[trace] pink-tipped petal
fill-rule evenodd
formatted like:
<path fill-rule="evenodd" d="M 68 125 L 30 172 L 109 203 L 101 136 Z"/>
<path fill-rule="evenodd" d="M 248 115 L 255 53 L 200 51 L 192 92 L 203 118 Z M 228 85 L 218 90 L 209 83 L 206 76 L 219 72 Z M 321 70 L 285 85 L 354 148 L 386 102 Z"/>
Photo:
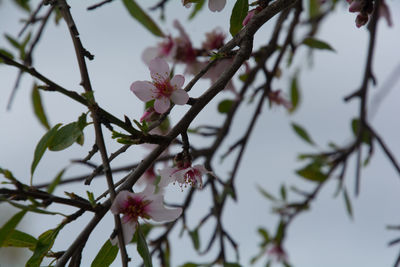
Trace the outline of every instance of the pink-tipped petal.
<path fill-rule="evenodd" d="M 155 221 L 160 222 L 168 222 L 176 220 L 181 214 L 182 213 L 182 209 L 180 208 L 168 209 L 164 207 L 162 194 L 161 196 L 160 193 L 149 205 L 149 214 L 151 218 Z"/>
<path fill-rule="evenodd" d="M 156 112 L 161 114 L 165 113 L 168 109 L 170 105 L 170 101 L 169 98 L 165 97 L 160 97 L 155 99 L 154 108 Z"/>
<path fill-rule="evenodd" d="M 151 83 L 147 81 L 137 81 L 131 84 L 130 90 L 141 100 L 145 102 L 149 101 L 156 98 L 157 96 L 157 88 Z"/>
<path fill-rule="evenodd" d="M 226 3 L 226 0 L 209 0 L 208 5 L 209 9 L 213 12 L 220 12 L 224 7 Z"/>
<path fill-rule="evenodd" d="M 183 75 L 176 75 L 171 79 L 170 84 L 176 89 L 181 89 L 183 85 L 185 80 Z"/>
<path fill-rule="evenodd" d="M 142 59 L 146 64 L 147 65 L 149 65 L 151 61 L 152 60 L 160 55 L 160 49 L 157 47 L 147 47 L 143 52 L 141 57 Z"/>
<path fill-rule="evenodd" d="M 177 89 L 176 91 L 175 89 L 171 95 L 171 101 L 178 105 L 184 105 L 188 102 L 189 96 L 187 92 L 182 89 Z"/>
<path fill-rule="evenodd" d="M 160 58 L 156 58 L 152 60 L 151 60 L 149 64 L 149 67 L 152 79 L 156 82 L 159 83 L 163 83 L 164 81 L 169 79 L 170 71 L 168 64 L 164 59 Z"/>
<path fill-rule="evenodd" d="M 173 167 L 167 167 L 159 171 L 161 178 L 160 183 L 159 181 L 159 186 L 165 186 L 175 181 L 175 180 L 172 175 L 174 173 L 177 171 L 177 168 Z"/>
<path fill-rule="evenodd" d="M 112 204 L 110 209 L 113 214 L 117 214 L 121 213 L 124 208 L 126 202 L 128 198 L 132 193 L 128 192 L 130 191 L 122 190 L 124 191 L 119 192 L 117 196 L 115 198 Z"/>

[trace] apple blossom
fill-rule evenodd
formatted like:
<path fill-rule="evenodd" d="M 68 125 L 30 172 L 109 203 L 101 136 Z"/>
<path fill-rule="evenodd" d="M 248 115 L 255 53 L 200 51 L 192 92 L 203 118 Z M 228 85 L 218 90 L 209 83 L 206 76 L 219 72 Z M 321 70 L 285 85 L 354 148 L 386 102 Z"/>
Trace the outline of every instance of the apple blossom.
<path fill-rule="evenodd" d="M 189 98 L 187 92 L 182 89 L 184 82 L 184 77 L 181 75 L 176 75 L 170 80 L 170 70 L 166 60 L 157 57 L 150 62 L 149 67 L 153 82 L 145 81 L 137 81 L 132 84 L 130 88 L 133 93 L 141 100 L 145 102 L 155 99 L 154 106 L 155 111 L 161 114 L 166 112 L 170 105 L 170 100 L 176 104 L 181 105 L 186 104 Z"/>
<path fill-rule="evenodd" d="M 166 167 L 160 171 L 161 179 L 164 183 L 177 182 L 181 185 L 188 185 L 200 188 L 201 189 L 203 184 L 202 177 L 205 174 L 212 174 L 212 172 L 208 171 L 204 166 L 200 165 L 194 165 L 196 166 L 176 167 Z"/>
<path fill-rule="evenodd" d="M 111 206 L 110 210 L 114 215 L 123 214 L 122 221 L 122 227 L 125 244 L 128 244 L 132 239 L 137 227 L 139 218 L 146 219 L 151 219 L 157 222 L 168 222 L 176 220 L 180 216 L 182 212 L 181 208 L 168 209 L 164 207 L 163 200 L 163 195 L 160 193 L 154 194 L 155 187 L 151 186 L 147 186 L 142 193 L 132 193 L 126 190 L 119 192 Z M 117 238 L 113 238 L 111 241 L 114 246 L 117 242 Z"/>

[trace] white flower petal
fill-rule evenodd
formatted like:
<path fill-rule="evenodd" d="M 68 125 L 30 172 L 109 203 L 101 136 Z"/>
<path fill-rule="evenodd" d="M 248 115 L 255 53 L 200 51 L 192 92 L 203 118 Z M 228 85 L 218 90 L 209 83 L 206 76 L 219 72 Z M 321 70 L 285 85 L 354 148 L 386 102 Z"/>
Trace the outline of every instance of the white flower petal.
<path fill-rule="evenodd" d="M 158 83 L 163 83 L 164 81 L 169 79 L 170 71 L 168 64 L 164 59 L 160 58 L 156 58 L 152 60 L 151 60 L 149 64 L 150 73 L 153 80 Z"/>
<path fill-rule="evenodd" d="M 129 244 L 131 241 L 136 230 L 137 226 L 137 221 L 130 221 L 127 223 L 122 224 L 122 228 L 123 232 L 124 242 L 125 244 Z"/>
<path fill-rule="evenodd" d="M 165 97 L 161 96 L 163 97 L 156 98 L 154 105 L 154 108 L 156 112 L 161 114 L 165 113 L 168 109 L 170 105 L 170 101 L 169 98 Z"/>
<path fill-rule="evenodd" d="M 181 214 L 182 213 L 182 209 L 180 208 L 168 209 L 164 207 L 163 201 L 163 197 L 161 194 L 157 194 L 155 199 L 149 204 L 149 214 L 154 221 L 161 222 L 168 222 L 173 221 L 178 218 Z"/>
<path fill-rule="evenodd" d="M 151 61 L 152 60 L 160 55 L 160 49 L 157 47 L 148 47 L 143 51 L 141 59 L 147 64 L 145 65 L 149 65 Z"/>
<path fill-rule="evenodd" d="M 167 167 L 159 171 L 161 178 L 161 179 L 159 183 L 159 187 L 164 187 L 168 185 L 170 183 L 174 182 L 175 180 L 172 175 L 173 173 L 177 171 L 177 168 L 173 167 Z"/>
<path fill-rule="evenodd" d="M 171 95 L 171 101 L 178 105 L 185 105 L 187 102 L 189 98 L 189 96 L 187 92 L 182 89 L 177 89 L 176 91 L 175 89 Z"/>
<path fill-rule="evenodd" d="M 156 98 L 157 96 L 157 88 L 151 83 L 147 81 L 137 81 L 131 84 L 130 90 L 141 100 L 145 102 L 149 101 Z"/>
<path fill-rule="evenodd" d="M 220 12 L 224 7 L 226 3 L 226 0 L 209 0 L 208 5 L 209 9 L 213 12 L 217 12 L 216 11 Z"/>
<path fill-rule="evenodd" d="M 128 192 L 130 191 L 122 190 L 124 191 L 119 192 L 112 204 L 110 209 L 113 214 L 117 214 L 121 213 L 128 198 L 132 193 Z"/>
<path fill-rule="evenodd" d="M 183 85 L 185 80 L 183 75 L 176 75 L 171 79 L 170 84 L 176 89 L 181 89 Z"/>

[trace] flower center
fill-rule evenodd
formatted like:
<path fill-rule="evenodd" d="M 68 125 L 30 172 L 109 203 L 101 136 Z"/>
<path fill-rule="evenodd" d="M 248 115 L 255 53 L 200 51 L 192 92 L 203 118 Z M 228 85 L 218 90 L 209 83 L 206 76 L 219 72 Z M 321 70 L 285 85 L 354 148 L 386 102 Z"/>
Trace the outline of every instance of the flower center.
<path fill-rule="evenodd" d="M 147 212 L 147 208 L 146 207 L 152 202 L 148 200 L 144 200 L 140 198 L 135 198 L 129 197 L 126 204 L 125 208 L 123 212 L 127 217 L 128 215 L 129 220 L 133 220 L 137 221 L 139 217 L 146 218 L 144 219 L 149 219 L 150 217 Z"/>
<path fill-rule="evenodd" d="M 158 90 L 159 95 L 161 95 L 169 98 L 174 90 L 174 88 L 170 83 L 170 82 L 166 80 L 162 83 L 156 83 L 154 84 Z"/>

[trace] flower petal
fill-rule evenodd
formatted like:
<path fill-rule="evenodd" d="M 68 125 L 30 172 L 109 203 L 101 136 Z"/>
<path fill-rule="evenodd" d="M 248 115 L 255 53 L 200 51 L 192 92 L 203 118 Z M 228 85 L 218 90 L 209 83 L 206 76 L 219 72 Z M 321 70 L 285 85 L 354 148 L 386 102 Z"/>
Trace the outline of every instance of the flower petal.
<path fill-rule="evenodd" d="M 172 221 L 176 219 L 180 216 L 182 212 L 181 208 L 168 209 L 164 207 L 163 200 L 163 196 L 160 194 L 158 194 L 149 205 L 149 214 L 154 221 L 161 222 L 168 222 Z"/>
<path fill-rule="evenodd" d="M 147 65 L 149 65 L 151 61 L 152 60 L 160 55 L 160 49 L 157 47 L 147 47 L 143 52 L 141 57 L 142 59 L 146 64 Z"/>
<path fill-rule="evenodd" d="M 172 102 L 173 102 L 178 105 L 184 105 L 188 102 L 189 96 L 187 92 L 182 89 L 176 89 L 178 90 L 174 90 L 170 97 L 171 97 Z"/>
<path fill-rule="evenodd" d="M 159 171 L 161 178 L 160 183 L 159 181 L 159 186 L 162 187 L 162 186 L 166 186 L 170 183 L 175 181 L 175 180 L 172 175 L 174 173 L 178 170 L 177 168 L 173 167 L 167 167 Z"/>
<path fill-rule="evenodd" d="M 183 85 L 185 80 L 183 75 L 176 75 L 171 79 L 170 84 L 176 89 L 181 89 Z"/>
<path fill-rule="evenodd" d="M 132 193 L 128 192 L 130 191 L 122 190 L 124 191 L 119 192 L 117 196 L 115 198 L 112 204 L 110 209 L 113 214 L 118 214 L 122 212 L 124 208 L 126 202 L 128 198 Z"/>
<path fill-rule="evenodd" d="M 161 114 L 165 113 L 168 109 L 170 105 L 170 101 L 169 98 L 165 97 L 161 96 L 163 97 L 156 98 L 154 105 L 154 108 L 156 112 Z"/>
<path fill-rule="evenodd" d="M 157 88 L 151 83 L 147 81 L 137 81 L 131 84 L 130 90 L 141 100 L 145 102 L 149 101 L 156 98 L 157 94 Z"/>
<path fill-rule="evenodd" d="M 168 64 L 164 59 L 160 58 L 156 58 L 152 60 L 151 60 L 149 64 L 150 73 L 153 80 L 158 83 L 163 83 L 164 81 L 169 79 L 170 71 Z"/>
<path fill-rule="evenodd" d="M 209 0 L 208 5 L 209 9 L 213 12 L 217 12 L 216 11 L 220 12 L 224 7 L 226 3 L 226 0 Z"/>

